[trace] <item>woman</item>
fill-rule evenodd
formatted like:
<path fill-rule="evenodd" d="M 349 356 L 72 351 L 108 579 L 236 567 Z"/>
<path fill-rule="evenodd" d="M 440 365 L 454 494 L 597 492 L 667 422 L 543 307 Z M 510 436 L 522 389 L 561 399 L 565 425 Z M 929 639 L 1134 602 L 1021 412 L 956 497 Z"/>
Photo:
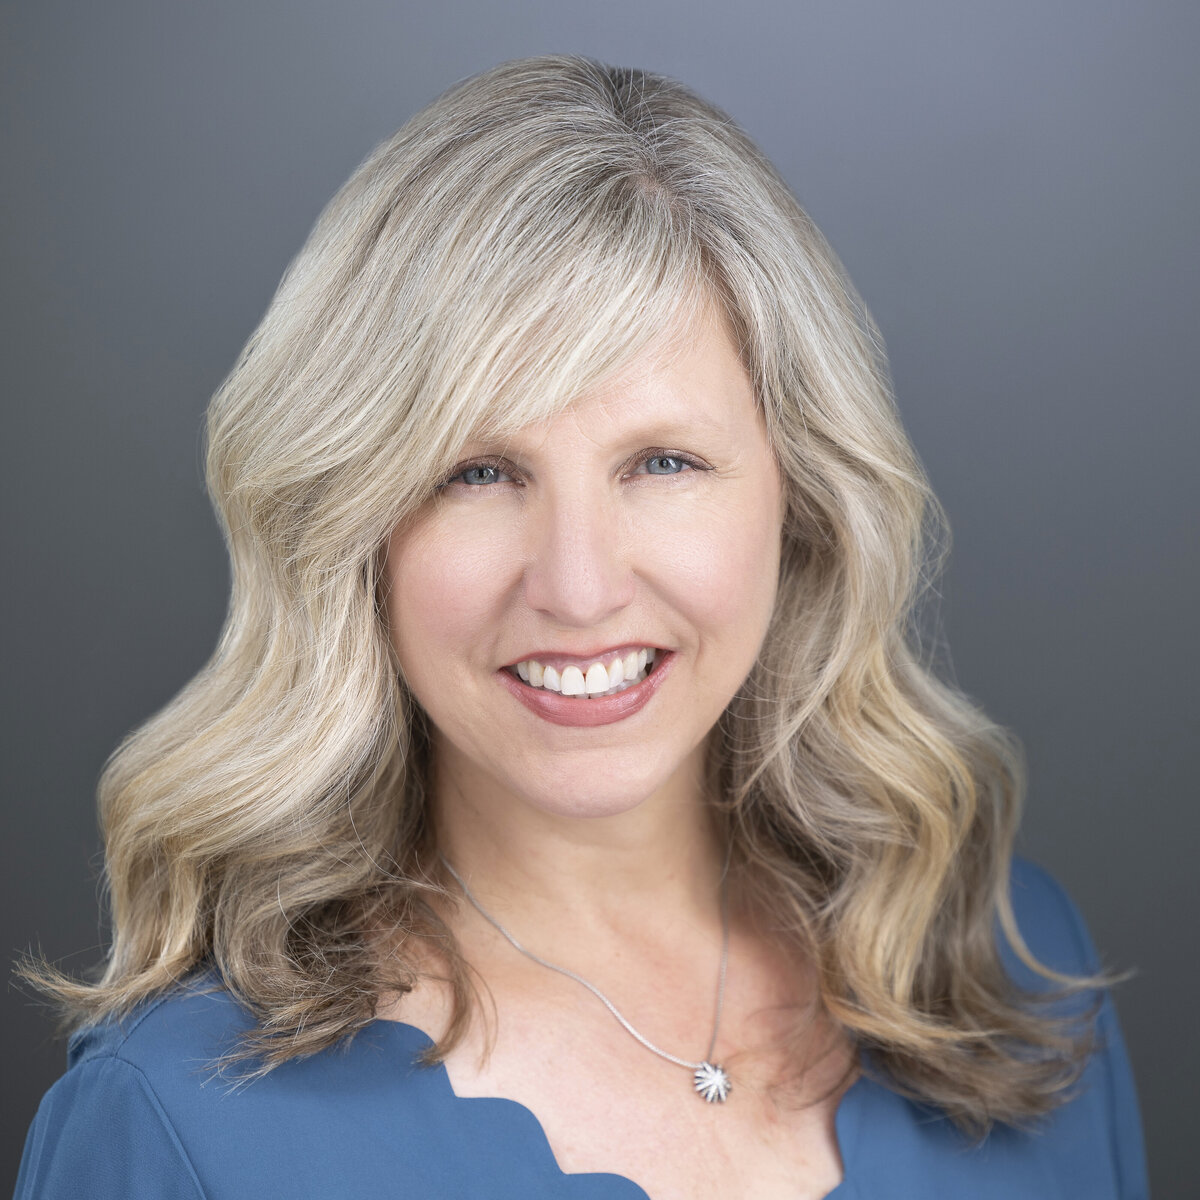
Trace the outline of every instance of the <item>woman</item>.
<path fill-rule="evenodd" d="M 17 1193 L 23 1197 L 313 1195 L 688 1197 L 1142 1196 L 1146 1190 L 1133 1086 L 1106 984 L 1077 912 L 1045 874 L 1012 858 L 1020 779 L 1018 752 L 999 730 L 922 666 L 909 629 L 935 503 L 894 414 L 880 342 L 840 267 L 771 166 L 729 119 L 671 80 L 568 57 L 511 62 L 452 89 L 369 158 L 324 213 L 209 413 L 209 480 L 234 564 L 229 619 L 213 660 L 173 703 L 120 747 L 100 785 L 115 938 L 102 980 L 85 986 L 41 968 L 38 978 L 75 1016 L 70 1070 L 47 1096 L 31 1131 Z"/>

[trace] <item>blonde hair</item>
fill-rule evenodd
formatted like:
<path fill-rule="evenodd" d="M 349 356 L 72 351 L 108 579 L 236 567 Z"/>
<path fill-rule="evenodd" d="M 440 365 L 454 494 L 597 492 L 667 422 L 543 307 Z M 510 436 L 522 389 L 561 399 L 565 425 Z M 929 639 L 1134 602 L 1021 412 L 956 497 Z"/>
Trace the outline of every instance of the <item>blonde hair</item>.
<path fill-rule="evenodd" d="M 788 506 L 777 608 L 759 660 L 711 738 L 711 773 L 746 885 L 818 972 L 826 1013 L 866 1047 L 897 1089 L 940 1107 L 969 1132 L 1030 1118 L 1060 1102 L 1089 1052 L 1089 1037 L 1042 1014 L 1008 982 L 992 935 L 996 918 L 1021 959 L 1067 989 L 1095 985 L 1037 966 L 1017 932 L 1006 887 L 1022 786 L 1016 745 L 920 660 L 913 609 L 943 544 L 941 515 L 895 413 L 881 340 L 836 259 L 771 165 L 728 117 L 670 79 L 568 56 L 509 62 L 452 88 L 373 153 L 328 206 L 209 410 L 208 483 L 231 554 L 233 585 L 227 621 L 212 659 L 167 707 L 124 741 L 106 766 L 99 789 L 114 939 L 101 979 L 89 986 L 40 965 L 26 969 L 82 1023 L 123 1013 L 207 962 L 260 1019 L 254 1045 L 264 1067 L 329 1046 L 373 1019 L 381 992 L 415 983 L 405 944 L 385 963 L 371 951 L 377 930 L 436 939 L 450 961 L 456 1012 L 439 1054 L 461 1037 L 473 1003 L 466 968 L 429 900 L 437 885 L 426 806 L 429 754 L 426 720 L 399 677 L 377 596 L 379 549 L 390 530 L 427 499 L 469 431 L 505 432 L 554 413 L 662 334 L 698 297 L 716 298 L 740 342 L 786 482 Z"/>

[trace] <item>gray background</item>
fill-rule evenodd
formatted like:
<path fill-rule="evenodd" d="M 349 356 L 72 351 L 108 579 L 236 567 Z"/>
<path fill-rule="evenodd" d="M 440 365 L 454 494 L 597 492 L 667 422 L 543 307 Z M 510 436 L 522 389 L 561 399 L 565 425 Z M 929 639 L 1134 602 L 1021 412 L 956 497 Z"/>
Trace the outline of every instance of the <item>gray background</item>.
<path fill-rule="evenodd" d="M 1058 875 L 1083 908 L 1105 960 L 1140 972 L 1117 996 L 1140 1087 L 1156 1196 L 1194 1195 L 1197 1046 L 1196 738 L 1197 426 L 1199 11 L 1196 3 L 1014 0 L 982 6 L 955 0 L 717 4 L 663 0 L 395 3 L 65 3 L 40 0 L 3 8 L 0 277 L 3 297 L 5 576 L 3 952 L 34 944 L 80 968 L 99 955 L 93 781 L 117 739 L 171 696 L 208 655 L 222 616 L 228 574 L 199 476 L 201 413 L 324 202 L 372 146 L 453 80 L 509 57 L 563 49 L 674 73 L 726 108 L 765 146 L 849 267 L 888 340 L 903 414 L 951 519 L 956 545 L 940 608 L 958 682 L 1025 738 L 1033 781 L 1021 848 Z M 25 1127 L 63 1056 L 44 1014 L 12 987 L 3 990 L 4 1170 L 14 1172 Z"/>

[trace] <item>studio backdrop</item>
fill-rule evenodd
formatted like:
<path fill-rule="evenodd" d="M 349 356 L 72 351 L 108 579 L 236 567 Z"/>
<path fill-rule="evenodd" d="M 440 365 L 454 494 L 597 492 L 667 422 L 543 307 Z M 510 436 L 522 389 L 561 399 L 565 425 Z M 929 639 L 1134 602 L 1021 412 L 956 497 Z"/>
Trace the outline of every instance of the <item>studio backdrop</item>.
<path fill-rule="evenodd" d="M 1115 992 L 1142 1098 L 1152 1181 L 1159 1200 L 1192 1195 L 1200 1171 L 1195 1148 L 1197 878 L 1196 623 L 1200 415 L 1197 393 L 1200 6 L 1181 0 L 1019 0 L 982 6 L 941 0 L 748 0 L 732 5 L 699 0 L 445 0 L 441 2 L 226 0 L 201 5 L 23 0 L 0 9 L 0 245 L 5 495 L 3 948 L 9 961 L 30 946 L 83 971 L 105 948 L 93 788 L 107 754 L 207 660 L 224 613 L 228 568 L 201 480 L 201 415 L 324 203 L 373 146 L 452 82 L 509 57 L 564 50 L 676 75 L 727 110 L 764 146 L 845 263 L 887 340 L 901 412 L 950 520 L 954 551 L 933 603 L 934 652 L 963 688 L 1025 741 L 1031 785 L 1020 851 L 1054 872 L 1082 908 L 1106 966 L 1138 972 Z M 11 1179 L 39 1096 L 62 1069 L 64 1046 L 28 991 L 4 989 L 2 1179 Z"/>

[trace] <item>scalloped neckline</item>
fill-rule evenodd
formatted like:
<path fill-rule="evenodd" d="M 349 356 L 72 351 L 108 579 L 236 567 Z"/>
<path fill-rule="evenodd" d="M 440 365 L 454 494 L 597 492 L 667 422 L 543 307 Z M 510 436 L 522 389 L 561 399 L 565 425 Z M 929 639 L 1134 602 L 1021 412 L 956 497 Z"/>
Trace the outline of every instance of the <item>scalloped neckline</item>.
<path fill-rule="evenodd" d="M 532 1133 L 530 1150 L 551 1164 L 558 1175 L 566 1181 L 610 1180 L 634 1189 L 630 1199 L 651 1200 L 650 1196 L 640 1184 L 624 1175 L 611 1171 L 568 1172 L 561 1167 L 541 1120 L 528 1106 L 520 1101 L 504 1096 L 460 1096 L 456 1091 L 443 1062 L 429 1067 L 419 1067 L 415 1062 L 416 1054 L 436 1043 L 423 1029 L 406 1022 L 384 1018 L 374 1018 L 367 1027 L 390 1026 L 419 1042 L 419 1050 L 412 1055 L 412 1065 L 419 1070 L 436 1072 L 455 1105 L 469 1105 L 476 1101 L 493 1106 L 512 1106 L 508 1111 L 521 1115 L 523 1125 Z M 835 1134 L 843 1169 L 843 1179 L 821 1200 L 847 1200 L 851 1195 L 849 1158 L 857 1140 L 859 1108 L 857 1095 L 870 1084 L 869 1077 L 863 1072 L 841 1097 L 835 1112 Z M 860 1066 L 866 1057 L 864 1050 L 860 1055 Z"/>

